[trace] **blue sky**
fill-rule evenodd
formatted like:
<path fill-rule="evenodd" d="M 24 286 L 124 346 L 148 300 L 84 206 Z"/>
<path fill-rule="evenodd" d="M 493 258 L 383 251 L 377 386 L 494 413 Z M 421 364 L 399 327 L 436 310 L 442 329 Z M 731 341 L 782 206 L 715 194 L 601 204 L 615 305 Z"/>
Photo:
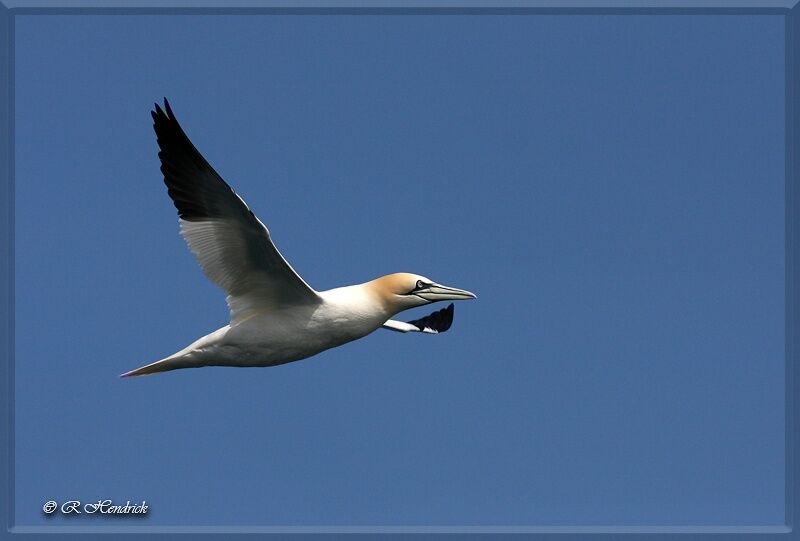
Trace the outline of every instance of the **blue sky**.
<path fill-rule="evenodd" d="M 437 16 L 18 16 L 16 27 L 16 406 L 16 524 L 101 524 L 101 519 L 42 516 L 45 500 L 148 500 L 147 525 L 612 525 L 777 524 L 783 522 L 784 456 L 784 25 L 780 16 Z M 164 356 L 228 322 L 223 294 L 205 279 L 178 234 L 176 216 L 161 179 L 148 109 L 165 95 L 196 146 L 269 227 L 281 252 L 314 288 L 327 289 L 398 271 L 412 271 L 478 293 L 479 300 L 457 305 L 453 329 L 440 337 L 381 332 L 304 361 L 267 369 L 204 368 L 120 381 L 118 374 Z"/>

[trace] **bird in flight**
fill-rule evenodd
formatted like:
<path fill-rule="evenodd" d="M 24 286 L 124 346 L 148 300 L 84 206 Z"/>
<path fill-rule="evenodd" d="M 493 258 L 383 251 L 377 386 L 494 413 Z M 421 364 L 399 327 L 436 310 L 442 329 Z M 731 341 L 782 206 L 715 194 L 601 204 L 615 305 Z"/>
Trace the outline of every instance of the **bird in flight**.
<path fill-rule="evenodd" d="M 476 296 L 468 291 L 439 284 L 423 276 L 407 273 L 390 274 L 365 283 L 318 292 L 311 288 L 293 269 L 273 244 L 269 231 L 237 194 L 207 162 L 185 134 L 165 97 L 163 110 L 157 103 L 152 113 L 164 180 L 179 215 L 180 231 L 207 277 L 226 292 L 230 316 L 229 324 L 201 338 L 170 356 L 125 373 L 120 377 L 139 376 L 177 369 L 207 366 L 235 366 L 240 367 L 273 366 L 303 359 L 323 351 L 363 337 L 380 328 L 401 332 L 442 333 L 451 327 L 454 310 L 453 304 L 420 319 L 404 322 L 390 319 L 401 311 L 439 301 L 472 299 Z"/>

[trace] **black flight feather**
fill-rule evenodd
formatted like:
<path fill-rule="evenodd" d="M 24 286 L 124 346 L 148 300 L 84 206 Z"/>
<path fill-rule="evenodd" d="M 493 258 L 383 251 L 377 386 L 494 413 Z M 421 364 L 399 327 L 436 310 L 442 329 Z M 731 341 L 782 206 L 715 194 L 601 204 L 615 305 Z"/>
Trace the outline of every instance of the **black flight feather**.
<path fill-rule="evenodd" d="M 447 331 L 452 325 L 454 314 L 454 304 L 450 303 L 447 307 L 434 312 L 427 316 L 417 320 L 409 321 L 408 323 L 417 327 L 420 331 L 424 331 L 426 328 L 441 333 Z"/>
<path fill-rule="evenodd" d="M 196 221 L 212 218 L 220 218 L 231 212 L 230 204 L 223 208 L 221 202 L 230 201 L 230 194 L 233 190 L 210 165 L 192 143 L 178 122 L 166 98 L 164 98 L 164 110 L 156 102 L 155 110 L 151 112 L 158 144 L 160 148 L 158 155 L 161 161 L 161 169 L 168 192 L 181 218 L 188 221 Z M 242 204 L 239 212 L 249 212 L 246 205 Z"/>

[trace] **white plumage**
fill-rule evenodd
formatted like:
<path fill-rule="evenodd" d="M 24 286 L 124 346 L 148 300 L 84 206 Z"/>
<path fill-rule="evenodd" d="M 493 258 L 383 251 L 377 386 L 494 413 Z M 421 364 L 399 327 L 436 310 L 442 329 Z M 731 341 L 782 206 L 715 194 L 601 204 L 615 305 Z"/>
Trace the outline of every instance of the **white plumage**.
<path fill-rule="evenodd" d="M 406 273 L 388 275 L 366 283 L 316 292 L 296 273 L 273 244 L 268 230 L 243 201 L 204 159 L 185 134 L 165 99 L 165 111 L 157 105 L 152 113 L 165 183 L 179 214 L 180 231 L 207 277 L 225 291 L 230 312 L 230 324 L 202 337 L 183 349 L 165 358 L 126 373 L 122 377 L 150 374 L 181 368 L 208 366 L 271 366 L 299 360 L 364 336 L 381 327 L 402 332 L 438 333 L 448 330 L 453 320 L 453 304 L 424 318 L 406 323 L 389 319 L 400 311 L 438 301 L 476 298 L 471 292 L 438 284 L 422 276 Z"/>

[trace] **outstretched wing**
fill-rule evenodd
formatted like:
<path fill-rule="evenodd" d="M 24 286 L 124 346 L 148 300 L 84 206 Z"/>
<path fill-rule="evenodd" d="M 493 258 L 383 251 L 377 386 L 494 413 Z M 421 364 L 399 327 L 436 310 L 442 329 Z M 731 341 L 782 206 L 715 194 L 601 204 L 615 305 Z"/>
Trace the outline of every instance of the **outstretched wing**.
<path fill-rule="evenodd" d="M 179 124 L 165 98 L 165 112 L 157 103 L 152 113 L 164 180 L 179 215 L 180 231 L 207 277 L 226 292 L 233 325 L 255 314 L 288 304 L 304 304 L 321 302 L 319 296 L 291 267 L 273 244 L 268 230 L 245 203 L 208 163 L 191 142 Z"/>
<path fill-rule="evenodd" d="M 388 320 L 382 326 L 387 329 L 399 332 L 420 332 L 434 334 L 445 332 L 451 327 L 454 315 L 454 306 L 452 302 L 447 307 L 432 313 L 426 317 L 408 322 L 402 322 L 394 320 Z"/>

